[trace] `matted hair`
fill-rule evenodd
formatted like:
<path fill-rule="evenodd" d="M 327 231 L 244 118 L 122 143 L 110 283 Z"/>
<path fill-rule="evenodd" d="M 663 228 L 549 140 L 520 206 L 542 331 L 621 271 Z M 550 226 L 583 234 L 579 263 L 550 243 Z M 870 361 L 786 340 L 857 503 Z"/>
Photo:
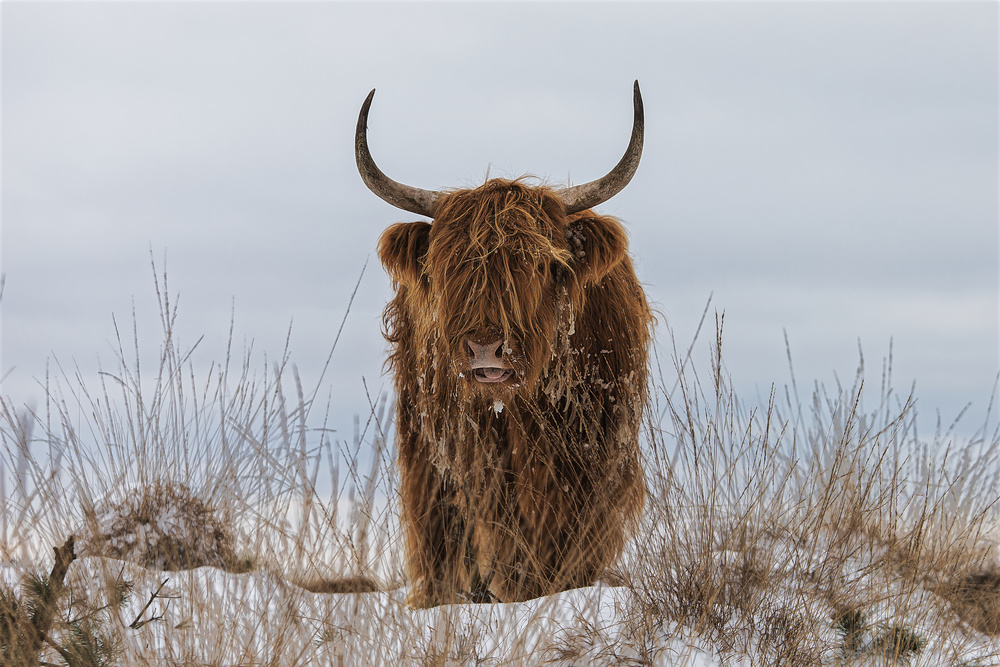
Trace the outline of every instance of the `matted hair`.
<path fill-rule="evenodd" d="M 646 397 L 647 356 L 653 318 L 628 256 L 626 231 L 616 219 L 586 211 L 568 217 L 553 190 L 517 180 L 494 179 L 477 188 L 442 194 L 433 223 L 401 223 L 388 228 L 379 241 L 379 254 L 398 291 L 383 315 L 398 396 L 397 433 L 409 569 L 414 585 L 409 601 L 419 607 L 439 604 L 480 585 L 501 601 L 520 600 L 591 583 L 620 553 L 628 527 L 641 510 L 645 493 L 638 455 L 638 433 Z M 515 379 L 497 386 L 474 381 L 463 340 L 481 343 L 503 340 L 504 361 L 515 371 Z"/>

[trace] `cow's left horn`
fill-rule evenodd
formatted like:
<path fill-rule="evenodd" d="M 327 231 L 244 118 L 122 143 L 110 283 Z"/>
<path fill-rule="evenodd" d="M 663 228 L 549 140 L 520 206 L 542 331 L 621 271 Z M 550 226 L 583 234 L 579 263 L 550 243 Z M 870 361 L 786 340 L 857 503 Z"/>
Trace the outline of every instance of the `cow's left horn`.
<path fill-rule="evenodd" d="M 562 189 L 557 192 L 564 204 L 567 214 L 576 213 L 598 205 L 606 201 L 622 190 L 630 181 L 637 169 L 641 156 L 644 132 L 644 121 L 643 106 L 638 81 L 634 82 L 634 119 L 630 142 L 624 155 L 612 171 L 602 178 L 583 184 Z"/>
<path fill-rule="evenodd" d="M 435 191 L 421 189 L 399 183 L 386 176 L 376 165 L 370 153 L 367 142 L 367 122 L 369 110 L 375 92 L 374 88 L 369 94 L 361 108 L 356 129 L 355 144 L 356 160 L 361 177 L 369 189 L 385 201 L 394 206 L 413 213 L 433 218 L 439 193 Z"/>

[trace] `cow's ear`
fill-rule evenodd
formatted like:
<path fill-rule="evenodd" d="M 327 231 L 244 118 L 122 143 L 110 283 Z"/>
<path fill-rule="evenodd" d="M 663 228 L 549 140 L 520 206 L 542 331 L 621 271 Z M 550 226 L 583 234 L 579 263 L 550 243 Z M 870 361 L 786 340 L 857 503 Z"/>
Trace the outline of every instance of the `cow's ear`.
<path fill-rule="evenodd" d="M 378 245 L 378 254 L 383 265 L 394 281 L 411 286 L 417 284 L 419 280 L 428 246 L 429 233 L 431 226 L 428 222 L 413 222 L 411 223 L 397 223 L 387 228 L 380 238 Z"/>
<path fill-rule="evenodd" d="M 598 282 L 614 269 L 627 255 L 627 234 L 621 223 L 615 218 L 595 215 L 588 210 L 579 217 L 571 220 L 569 224 L 567 237 L 573 257 L 574 270 L 584 283 Z"/>

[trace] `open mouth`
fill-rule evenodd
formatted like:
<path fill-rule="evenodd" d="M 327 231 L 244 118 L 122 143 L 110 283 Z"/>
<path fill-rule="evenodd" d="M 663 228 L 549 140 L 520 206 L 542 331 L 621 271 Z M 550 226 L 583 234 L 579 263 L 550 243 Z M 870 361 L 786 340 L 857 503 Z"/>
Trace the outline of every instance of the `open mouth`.
<path fill-rule="evenodd" d="M 497 383 L 504 382 L 513 375 L 513 370 L 496 367 L 480 367 L 473 370 L 473 375 L 478 382 L 485 383 Z"/>

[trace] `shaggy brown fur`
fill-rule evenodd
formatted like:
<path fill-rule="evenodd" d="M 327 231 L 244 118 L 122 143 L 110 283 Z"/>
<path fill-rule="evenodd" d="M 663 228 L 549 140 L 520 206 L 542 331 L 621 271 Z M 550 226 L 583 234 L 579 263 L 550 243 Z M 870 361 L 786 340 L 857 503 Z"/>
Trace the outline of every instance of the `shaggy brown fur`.
<path fill-rule="evenodd" d="M 421 222 L 393 224 L 381 237 L 378 252 L 398 291 L 384 311 L 385 334 L 392 348 L 389 360 L 398 394 L 397 441 L 411 606 L 428 607 L 467 599 L 519 601 L 592 584 L 621 552 L 628 527 L 643 508 L 645 489 L 638 454 L 638 433 L 646 399 L 648 350 L 653 318 L 628 256 L 626 232 L 617 220 L 587 211 L 568 217 L 553 190 L 495 178 L 477 188 L 444 195 L 432 224 Z M 486 384 L 474 380 L 465 338 L 481 344 L 504 340 L 503 360 L 516 372 L 504 383 Z"/>

